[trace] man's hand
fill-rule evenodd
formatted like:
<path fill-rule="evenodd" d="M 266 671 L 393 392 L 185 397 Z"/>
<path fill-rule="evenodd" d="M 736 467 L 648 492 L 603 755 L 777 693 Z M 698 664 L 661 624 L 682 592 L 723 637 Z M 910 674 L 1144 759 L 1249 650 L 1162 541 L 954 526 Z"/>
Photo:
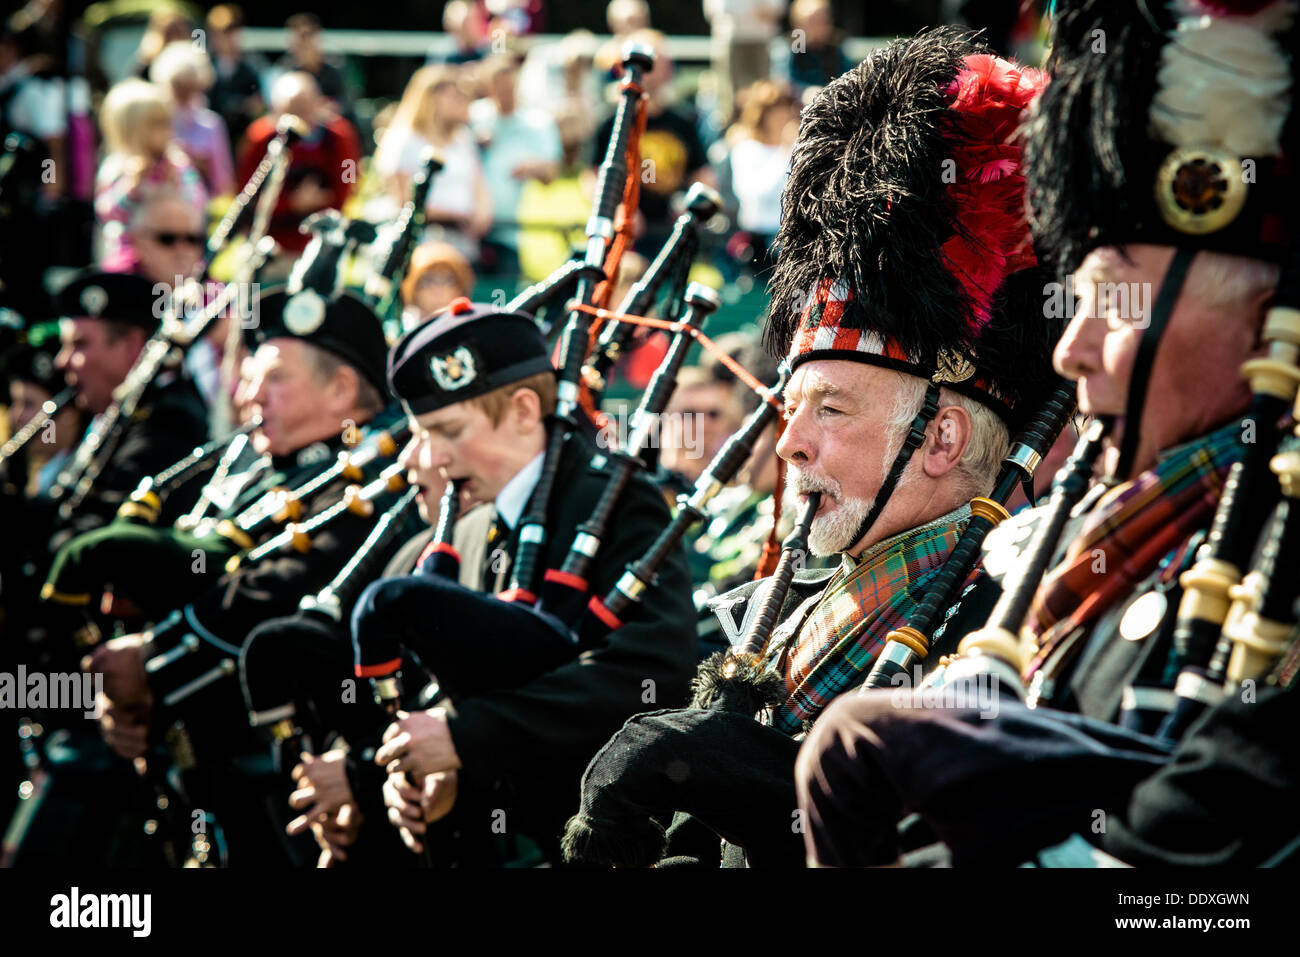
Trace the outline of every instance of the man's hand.
<path fill-rule="evenodd" d="M 375 754 L 375 762 L 391 773 L 409 772 L 420 778 L 439 772 L 458 769 L 462 766 L 453 743 L 444 708 L 436 708 L 428 711 L 411 713 L 398 712 L 396 721 L 385 730 L 383 737 L 384 744 Z"/>
<path fill-rule="evenodd" d="M 355 802 L 345 772 L 345 752 L 333 749 L 320 757 L 304 752 L 300 763 L 292 770 L 292 776 L 298 787 L 289 798 L 290 807 L 305 812 L 290 822 L 286 829 L 288 835 L 298 835 L 316 823 L 322 823 L 340 811 L 344 805 Z"/>
<path fill-rule="evenodd" d="M 404 774 L 390 774 L 384 785 L 383 792 L 389 820 L 398 830 L 399 836 L 405 845 L 416 854 L 424 849 L 419 837 L 427 831 L 427 825 L 443 818 L 452 810 L 458 793 L 458 772 L 453 770 L 431 774 L 423 778 L 420 787 L 413 786 Z"/>
<path fill-rule="evenodd" d="M 153 701 L 144 668 L 142 635 L 131 635 L 105 642 L 82 660 L 82 669 L 91 674 L 103 674 L 103 686 L 96 702 L 101 732 L 114 752 L 126 758 L 133 759 L 143 756 L 147 749 L 150 717 Z"/>
<path fill-rule="evenodd" d="M 413 853 L 420 853 L 424 847 L 415 835 L 423 835 L 426 829 L 423 819 L 423 810 L 421 806 L 421 792 L 411 785 L 404 774 L 389 774 L 382 791 L 389 821 L 397 828 L 400 839 Z"/>
<path fill-rule="evenodd" d="M 321 850 L 317 864 L 317 868 L 327 868 L 347 859 L 346 848 L 351 846 L 356 840 L 360 826 L 364 818 L 357 806 L 349 802 L 343 804 L 335 814 L 329 815 L 322 821 L 314 821 L 311 825 L 311 832 Z"/>

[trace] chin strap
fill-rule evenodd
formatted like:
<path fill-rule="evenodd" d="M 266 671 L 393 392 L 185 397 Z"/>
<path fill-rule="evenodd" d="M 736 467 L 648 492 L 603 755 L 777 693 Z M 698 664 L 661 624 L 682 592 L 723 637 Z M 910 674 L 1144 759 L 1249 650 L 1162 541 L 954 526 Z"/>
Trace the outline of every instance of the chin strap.
<path fill-rule="evenodd" d="M 1130 377 L 1123 432 L 1119 456 L 1113 477 L 1121 481 L 1128 479 L 1135 460 L 1140 434 L 1140 426 L 1150 374 L 1159 342 L 1180 293 L 1196 250 L 1181 247 L 1176 253 L 1163 279 L 1150 316 L 1150 322 L 1141 337 Z"/>
<path fill-rule="evenodd" d="M 888 474 L 875 498 L 871 509 L 859 526 L 848 547 L 852 547 L 862 540 L 882 512 L 915 451 L 923 443 L 928 425 L 936 416 L 939 408 L 940 384 L 932 382 L 928 385 L 922 406 L 910 424 L 909 430 Z"/>

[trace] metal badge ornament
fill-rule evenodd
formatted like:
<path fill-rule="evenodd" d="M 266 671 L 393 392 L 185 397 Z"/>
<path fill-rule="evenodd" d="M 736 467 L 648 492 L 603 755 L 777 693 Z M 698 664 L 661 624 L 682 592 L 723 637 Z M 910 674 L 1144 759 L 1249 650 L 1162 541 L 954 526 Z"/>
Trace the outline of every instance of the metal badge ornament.
<path fill-rule="evenodd" d="M 966 357 L 950 349 L 944 348 L 938 352 L 936 360 L 936 370 L 931 381 L 937 384 L 950 383 L 962 383 L 974 375 L 975 367 Z"/>
<path fill-rule="evenodd" d="M 1203 235 L 1218 231 L 1231 223 L 1244 207 L 1248 189 L 1245 172 L 1240 159 L 1235 155 L 1219 149 L 1180 147 L 1171 151 L 1158 170 L 1155 185 L 1155 200 L 1162 217 L 1168 225 L 1185 234 Z"/>
<path fill-rule="evenodd" d="M 108 295 L 103 287 L 96 285 L 89 285 L 81 293 L 79 302 L 87 315 L 96 316 L 100 315 L 108 304 Z"/>
<path fill-rule="evenodd" d="M 324 442 L 315 442 L 300 450 L 296 457 L 296 464 L 300 467 L 305 467 L 326 461 L 330 458 L 331 454 L 329 447 Z"/>
<path fill-rule="evenodd" d="M 290 297 L 285 304 L 283 311 L 283 322 L 285 327 L 296 336 L 309 336 L 317 331 L 323 323 L 326 313 L 326 304 L 320 295 L 313 290 L 306 289 Z"/>
<path fill-rule="evenodd" d="M 446 356 L 436 356 L 431 359 L 430 370 L 438 386 L 444 391 L 449 392 L 461 389 L 471 384 L 476 376 L 476 368 L 473 355 L 467 347 L 462 345 Z"/>

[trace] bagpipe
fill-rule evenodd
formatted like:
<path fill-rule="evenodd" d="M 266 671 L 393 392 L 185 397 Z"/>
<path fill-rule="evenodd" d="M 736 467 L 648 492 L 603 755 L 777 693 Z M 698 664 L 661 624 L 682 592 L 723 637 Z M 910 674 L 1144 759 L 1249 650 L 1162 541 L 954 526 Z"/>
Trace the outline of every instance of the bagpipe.
<path fill-rule="evenodd" d="M 555 617 L 538 607 L 540 562 L 547 540 L 546 524 L 560 459 L 583 411 L 581 401 L 582 371 L 591 342 L 592 304 L 608 296 L 622 251 L 627 243 L 636 204 L 639 135 L 645 120 L 644 92 L 639 80 L 653 65 L 653 53 L 637 44 L 629 44 L 623 57 L 624 73 L 610 141 L 598 175 L 596 203 L 587 226 L 587 249 L 581 264 L 565 266 L 540 289 L 525 290 L 524 299 L 540 303 L 571 281 L 577 285 L 560 340 L 556 411 L 549 428 L 542 470 L 521 522 L 520 541 L 514 560 L 510 587 L 486 614 L 501 615 L 538 636 L 544 646 L 554 648 L 557 641 L 569 646 L 568 629 Z M 397 607 L 406 608 L 413 601 L 427 601 L 430 590 L 444 587 L 450 591 L 443 602 L 459 597 L 471 601 L 484 601 L 484 597 L 439 576 L 423 575 L 377 583 L 363 594 L 353 615 L 353 624 L 365 637 L 353 637 L 359 649 L 356 670 L 359 677 L 383 678 L 381 665 L 395 672 L 401 658 L 377 649 L 389 647 L 395 640 L 389 625 Z"/>
<path fill-rule="evenodd" d="M 178 599 L 186 600 L 224 568 L 245 565 L 287 548 L 305 549 L 322 526 L 347 514 L 367 518 L 374 502 L 395 490 L 390 474 L 376 487 L 381 468 L 396 454 L 410 432 L 403 419 L 386 428 L 378 427 L 362 432 L 353 448 L 299 469 L 294 487 L 274 484 L 279 474 L 257 476 L 269 469 L 269 462 L 251 450 L 248 435 L 257 423 L 247 423 L 227 443 L 219 459 L 213 446 L 205 446 L 153 477 L 143 481 L 110 525 L 75 538 L 57 553 L 41 593 L 42 599 L 64 605 L 89 608 L 103 587 L 112 583 L 115 596 L 127 598 L 143 611 L 176 605 Z M 209 461 L 216 469 L 194 509 L 169 526 L 156 525 L 169 489 Z M 321 506 L 318 514 L 303 523 L 306 507 L 326 487 L 344 480 L 351 483 L 338 502 Z M 238 461 L 247 461 L 242 499 L 220 506 L 232 494 L 222 488 Z M 194 574 L 194 562 L 201 553 L 203 573 Z M 222 509 L 212 516 L 205 513 L 214 502 Z"/>
<path fill-rule="evenodd" d="M 1254 422 L 1254 441 L 1246 443 L 1243 458 L 1231 468 L 1207 539 L 1192 567 L 1179 578 L 1185 591 L 1179 605 L 1166 677 L 1176 676 L 1173 699 L 1156 732 L 1164 740 L 1177 741 L 1199 715 L 1245 681 L 1262 679 L 1294 638 L 1300 592 L 1300 519 L 1296 514 L 1296 438 L 1289 438 L 1282 424 L 1290 411 L 1293 420 L 1300 420 L 1296 389 L 1300 384 L 1300 246 L 1293 244 L 1289 261 L 1285 264 L 1261 333 L 1269 354 L 1243 363 L 1241 372 L 1252 389 L 1252 407 L 1243 422 Z"/>
<path fill-rule="evenodd" d="M 784 365 L 776 383 L 768 390 L 727 357 L 723 357 L 764 399 L 727 441 L 699 477 L 691 494 L 680 497 L 677 512 L 641 558 L 631 563 L 605 595 L 590 595 L 587 577 L 614 516 L 616 504 L 641 465 L 639 457 L 654 418 L 667 402 L 689 338 L 713 345 L 696 327 L 698 313 L 711 310 L 714 299 L 700 286 L 689 291 L 689 304 L 679 324 L 633 316 L 622 319 L 675 329 L 675 338 L 640 402 L 628 448 L 606 456 L 607 482 L 589 520 L 579 527 L 560 567 L 547 570 L 540 601 L 532 605 L 474 591 L 455 582 L 457 562 L 440 560 L 436 551 L 426 554 L 420 574 L 376 581 L 358 599 L 352 618 L 356 676 L 369 679 L 377 691 L 401 669 L 404 653 L 410 651 L 437 677 L 442 693 L 465 695 L 484 691 L 488 680 L 495 687 L 513 687 L 582 652 L 599 647 L 630 618 L 652 590 L 662 565 L 674 554 L 691 528 L 702 519 L 708 502 L 734 478 L 781 411 L 780 398 L 790 374 Z M 489 630 L 468 634 L 462 626 L 469 621 L 491 622 Z M 492 643 L 496 640 L 510 645 L 510 655 Z"/>

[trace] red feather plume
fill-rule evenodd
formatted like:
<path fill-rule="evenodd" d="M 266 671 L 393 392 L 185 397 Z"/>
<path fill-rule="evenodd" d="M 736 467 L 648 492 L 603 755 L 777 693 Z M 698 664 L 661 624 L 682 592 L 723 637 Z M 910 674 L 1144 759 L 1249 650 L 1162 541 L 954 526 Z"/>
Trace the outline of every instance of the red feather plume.
<path fill-rule="evenodd" d="M 1034 69 L 1018 67 L 993 55 L 978 54 L 965 57 L 965 67 L 946 91 L 955 96 L 951 108 L 956 113 L 952 157 L 955 164 L 955 181 L 948 189 L 957 206 L 958 231 L 942 247 L 953 274 L 973 304 L 972 325 L 977 332 L 989 322 L 993 299 L 1009 274 L 1037 265 L 1023 202 L 1024 181 L 1020 146 L 1011 142 L 1026 107 L 1047 84 L 1046 74 Z"/>

